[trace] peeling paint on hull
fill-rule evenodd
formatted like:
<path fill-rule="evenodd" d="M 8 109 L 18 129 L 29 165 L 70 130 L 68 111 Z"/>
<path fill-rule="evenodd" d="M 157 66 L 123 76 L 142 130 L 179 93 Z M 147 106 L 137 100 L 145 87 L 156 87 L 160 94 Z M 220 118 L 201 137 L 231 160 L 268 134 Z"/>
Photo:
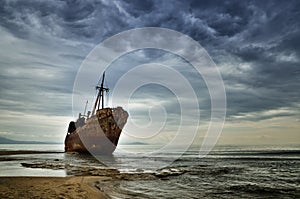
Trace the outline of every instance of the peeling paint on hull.
<path fill-rule="evenodd" d="M 97 110 L 96 114 L 89 118 L 85 119 L 79 118 L 75 124 L 75 130 L 68 133 L 65 139 L 65 152 L 76 152 L 98 154 L 112 154 L 117 146 L 122 130 L 127 121 L 128 113 L 121 107 L 116 108 L 106 108 Z"/>

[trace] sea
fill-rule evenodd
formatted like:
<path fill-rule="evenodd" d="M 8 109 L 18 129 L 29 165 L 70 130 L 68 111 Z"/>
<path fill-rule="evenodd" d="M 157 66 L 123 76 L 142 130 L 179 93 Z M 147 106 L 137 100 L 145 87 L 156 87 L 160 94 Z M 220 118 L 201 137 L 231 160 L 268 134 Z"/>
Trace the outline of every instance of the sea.
<path fill-rule="evenodd" d="M 146 145 L 119 145 L 112 157 L 97 157 L 75 153 L 64 153 L 62 144 L 27 144 L 23 145 L 11 144 L 0 144 L 0 176 L 59 176 L 57 177 L 88 175 L 105 176 L 109 179 L 99 181 L 98 187 L 112 198 L 210 198 L 300 198 L 300 145 L 288 146 L 217 146 L 205 157 L 199 157 L 199 146 L 192 147 L 181 155 L 175 151 L 156 154 L 147 153 L 156 146 Z"/>

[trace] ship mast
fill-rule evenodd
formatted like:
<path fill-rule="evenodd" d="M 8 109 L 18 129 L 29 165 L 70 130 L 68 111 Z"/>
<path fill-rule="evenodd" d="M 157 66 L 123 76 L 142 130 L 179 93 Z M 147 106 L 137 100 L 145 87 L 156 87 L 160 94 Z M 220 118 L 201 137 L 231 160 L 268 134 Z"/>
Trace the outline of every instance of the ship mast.
<path fill-rule="evenodd" d="M 102 77 L 102 81 L 100 86 L 97 85 L 96 88 L 97 91 L 98 89 L 98 94 L 96 99 L 92 113 L 93 116 L 95 113 L 96 107 L 98 111 L 100 108 L 100 102 L 101 104 L 101 109 L 105 108 L 104 107 L 104 91 L 107 92 L 109 91 L 109 88 L 104 87 L 105 72 L 104 72 Z"/>
<path fill-rule="evenodd" d="M 82 115 L 86 116 L 86 111 L 88 103 L 88 99 L 86 102 L 86 104 L 84 110 L 84 114 Z"/>

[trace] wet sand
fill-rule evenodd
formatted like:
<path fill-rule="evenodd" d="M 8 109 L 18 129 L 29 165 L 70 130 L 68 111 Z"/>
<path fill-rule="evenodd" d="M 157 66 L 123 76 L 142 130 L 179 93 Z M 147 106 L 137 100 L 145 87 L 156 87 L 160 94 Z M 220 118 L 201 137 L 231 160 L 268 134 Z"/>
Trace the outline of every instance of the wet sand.
<path fill-rule="evenodd" d="M 0 198 L 71 198 L 85 198 L 96 199 L 109 198 L 109 196 L 104 193 L 99 184 L 99 180 L 104 180 L 105 177 L 93 176 L 76 176 L 72 177 L 0 177 Z"/>
<path fill-rule="evenodd" d="M 23 168 L 33 169 L 62 170 L 66 171 L 67 177 L 37 177 L 29 176 L 24 177 L 18 176 L 6 177 L 0 177 L 0 198 L 75 198 L 91 198 L 89 199 L 98 198 L 110 198 L 108 194 L 111 192 L 110 187 L 111 182 L 118 180 L 135 180 L 139 179 L 148 180 L 160 179 L 175 174 L 171 173 L 157 172 L 151 173 L 121 173 L 116 169 L 112 168 L 108 168 L 104 166 L 100 167 L 94 165 L 83 163 L 78 164 L 75 160 L 83 158 L 92 158 L 87 155 L 78 157 L 76 153 L 65 155 L 70 155 L 70 159 L 63 158 L 59 156 L 44 159 L 39 156 L 35 157 L 20 156 L 20 155 L 43 154 L 59 154 L 62 152 L 36 151 L 25 150 L 13 151 L 6 150 L 8 151 L 0 151 L 0 162 L 13 162 L 13 164 L 19 165 Z M 94 159 L 88 159 L 89 161 Z M 27 172 L 25 170 L 21 172 Z"/>

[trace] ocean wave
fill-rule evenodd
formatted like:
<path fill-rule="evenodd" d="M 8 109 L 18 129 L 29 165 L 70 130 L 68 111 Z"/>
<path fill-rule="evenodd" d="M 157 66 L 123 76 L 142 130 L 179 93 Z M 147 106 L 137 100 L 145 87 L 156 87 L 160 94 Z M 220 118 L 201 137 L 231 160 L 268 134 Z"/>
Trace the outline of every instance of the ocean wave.
<path fill-rule="evenodd" d="M 229 187 L 229 189 L 234 191 L 236 192 L 240 192 L 253 193 L 261 196 L 264 195 L 270 195 L 274 196 L 276 195 L 280 196 L 285 195 L 285 197 L 290 196 L 294 196 L 292 197 L 299 196 L 300 196 L 300 191 L 294 188 L 282 187 L 278 186 L 276 187 L 272 187 L 264 185 L 252 184 L 245 184 L 243 185 L 234 185 Z"/>

